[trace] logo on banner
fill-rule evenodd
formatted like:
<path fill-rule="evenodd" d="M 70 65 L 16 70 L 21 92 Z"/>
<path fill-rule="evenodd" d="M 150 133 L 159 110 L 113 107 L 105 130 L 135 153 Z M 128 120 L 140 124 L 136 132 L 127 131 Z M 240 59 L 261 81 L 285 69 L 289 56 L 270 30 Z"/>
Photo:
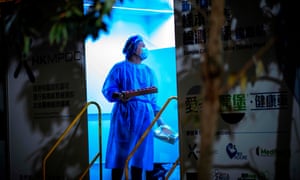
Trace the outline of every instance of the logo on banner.
<path fill-rule="evenodd" d="M 213 173 L 212 174 L 214 180 L 229 180 L 230 178 L 229 173 L 223 172 L 218 169 L 215 169 Z"/>
<path fill-rule="evenodd" d="M 276 149 L 270 149 L 262 148 L 258 146 L 256 148 L 256 155 L 259 156 L 268 157 L 275 156 L 276 154 Z"/>
<path fill-rule="evenodd" d="M 284 91 L 280 92 L 266 92 L 254 93 L 250 93 L 250 105 L 251 105 L 250 109 L 253 110 L 257 111 L 258 110 L 277 110 L 286 109 L 289 107 L 288 98 L 288 93 L 287 91 Z"/>
<path fill-rule="evenodd" d="M 258 179 L 257 175 L 256 174 L 242 173 L 240 177 L 239 176 L 238 180 L 254 180 Z"/>
<path fill-rule="evenodd" d="M 269 149 L 258 146 L 257 146 L 255 150 L 255 154 L 258 156 L 263 157 L 275 157 L 273 156 L 288 157 L 286 158 L 290 157 L 290 152 L 289 148 L 285 149 Z"/>
<path fill-rule="evenodd" d="M 83 52 L 75 50 L 77 51 L 70 51 L 45 54 L 41 54 L 32 56 L 31 58 L 32 66 L 39 65 L 57 64 L 62 63 L 77 62 L 82 60 L 82 53 Z"/>
<path fill-rule="evenodd" d="M 181 5 L 182 9 L 182 12 L 187 12 L 191 10 L 191 6 L 192 7 L 190 2 L 186 1 L 182 1 L 182 7 Z"/>
<path fill-rule="evenodd" d="M 288 92 L 286 91 L 283 91 L 279 92 L 269 92 L 251 93 L 247 95 L 248 99 L 246 99 L 246 94 L 228 94 L 220 95 L 219 99 L 220 101 L 220 110 L 221 108 L 220 114 L 223 120 L 228 123 L 231 124 L 235 124 L 239 122 L 244 118 L 246 109 L 250 109 L 251 111 L 266 110 L 277 110 L 286 109 L 289 107 L 288 98 Z M 249 102 L 247 108 L 246 103 L 246 102 Z"/>
<path fill-rule="evenodd" d="M 202 101 L 199 95 L 201 91 L 201 86 L 197 85 L 196 85 L 189 89 L 189 90 L 185 99 L 185 113 L 189 114 L 192 113 L 197 113 L 201 111 L 202 107 Z"/>
<path fill-rule="evenodd" d="M 200 151 L 196 149 L 197 145 L 198 144 L 192 144 L 194 145 L 189 144 L 188 148 L 189 148 L 188 158 L 191 158 L 192 157 L 196 160 L 198 160 L 197 153 L 198 155 Z"/>
<path fill-rule="evenodd" d="M 224 95 L 220 95 L 219 99 L 220 101 L 220 106 L 221 112 L 220 114 L 223 120 L 228 123 L 231 124 L 235 124 L 239 122 L 244 118 L 246 109 L 246 98 L 245 94 L 228 94 Z"/>
<path fill-rule="evenodd" d="M 230 159 L 243 160 L 247 160 L 247 155 L 242 154 L 244 153 L 238 151 L 236 145 L 235 145 L 231 143 L 229 143 L 226 147 L 226 151 L 228 156 L 229 156 Z"/>

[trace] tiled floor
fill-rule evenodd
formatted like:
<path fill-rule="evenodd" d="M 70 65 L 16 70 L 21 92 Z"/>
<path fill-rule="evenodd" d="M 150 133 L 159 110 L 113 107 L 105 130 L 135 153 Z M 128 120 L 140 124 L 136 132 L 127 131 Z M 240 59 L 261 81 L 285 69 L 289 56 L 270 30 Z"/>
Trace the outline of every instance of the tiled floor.
<path fill-rule="evenodd" d="M 95 164 L 91 167 L 90 172 L 90 180 L 100 180 L 100 173 L 99 164 Z M 177 166 L 169 178 L 169 180 L 179 180 L 180 178 L 180 170 L 179 166 Z M 108 169 L 103 168 L 102 171 L 102 179 L 105 180 L 110 180 L 110 170 Z M 158 178 L 157 180 L 163 180 Z M 167 168 L 169 167 L 163 166 Z"/>

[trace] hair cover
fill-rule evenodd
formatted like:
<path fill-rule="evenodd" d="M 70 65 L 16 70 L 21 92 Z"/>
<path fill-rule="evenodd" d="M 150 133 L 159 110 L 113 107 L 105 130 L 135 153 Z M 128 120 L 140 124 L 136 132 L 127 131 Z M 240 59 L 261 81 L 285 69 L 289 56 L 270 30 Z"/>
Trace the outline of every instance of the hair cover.
<path fill-rule="evenodd" d="M 131 57 L 133 55 L 137 48 L 137 46 L 139 42 L 143 41 L 142 37 L 139 35 L 136 35 L 129 37 L 125 44 L 125 45 L 123 49 L 123 54 L 125 54 L 127 59 Z"/>

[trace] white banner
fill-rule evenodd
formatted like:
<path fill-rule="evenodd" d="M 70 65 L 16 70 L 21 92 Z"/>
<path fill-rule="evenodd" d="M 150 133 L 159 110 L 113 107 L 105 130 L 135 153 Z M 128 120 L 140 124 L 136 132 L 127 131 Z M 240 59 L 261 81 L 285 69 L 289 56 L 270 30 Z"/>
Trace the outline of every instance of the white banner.
<path fill-rule="evenodd" d="M 220 96 L 220 113 L 214 146 L 212 179 L 274 179 L 274 177 L 300 179 L 299 167 L 295 164 L 299 160 L 300 154 L 296 149 L 300 148 L 297 138 L 297 126 L 300 122 L 299 105 L 293 94 L 286 85 L 276 59 L 274 47 L 273 46 L 262 54 L 262 59 L 265 69 L 264 73 L 255 80 L 255 65 L 247 71 L 248 82 L 245 91 L 238 86 Z M 201 155 L 200 148 L 201 130 L 200 132 L 201 94 L 203 86 L 201 79 L 201 64 L 202 56 L 206 49 L 208 26 L 208 18 L 210 14 L 210 1 L 186 0 L 174 1 L 175 9 L 175 26 L 177 73 L 178 86 L 180 134 L 180 158 L 181 180 L 197 179 L 199 159 Z M 224 80 L 229 77 L 228 73 L 238 73 L 248 61 L 252 61 L 253 55 L 261 49 L 269 40 L 264 22 L 264 16 L 257 1 L 226 1 L 225 8 L 225 20 L 222 32 L 224 66 L 228 72 L 224 76 Z"/>
<path fill-rule="evenodd" d="M 33 41 L 32 46 L 32 53 L 27 57 L 21 59 L 15 58 L 9 68 L 7 80 L 8 80 L 9 139 L 10 161 L 10 173 L 11 179 L 42 179 L 42 161 L 66 129 L 85 105 L 86 98 L 84 44 L 75 42 L 73 46 L 67 48 L 63 51 L 59 51 L 59 48 L 52 48 L 35 44 L 39 41 Z M 88 165 L 87 123 L 84 115 L 77 124 L 71 130 L 61 142 L 46 162 L 46 177 L 51 178 L 61 179 L 65 178 L 72 179 L 78 176 Z"/>

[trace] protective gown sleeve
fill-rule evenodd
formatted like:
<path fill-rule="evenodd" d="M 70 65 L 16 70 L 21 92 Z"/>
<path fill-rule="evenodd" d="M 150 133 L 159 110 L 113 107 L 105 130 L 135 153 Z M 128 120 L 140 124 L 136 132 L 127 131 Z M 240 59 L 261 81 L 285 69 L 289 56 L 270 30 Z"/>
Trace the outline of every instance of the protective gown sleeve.
<path fill-rule="evenodd" d="M 157 94 L 153 94 L 153 96 L 151 98 L 151 104 L 153 109 L 154 115 L 155 117 L 160 110 L 162 108 L 158 105 L 157 100 Z M 156 77 L 153 71 L 149 71 L 152 72 L 149 74 L 153 77 L 152 80 L 153 86 L 158 87 L 158 82 Z M 161 117 L 157 120 L 157 124 L 158 126 L 164 124 L 165 124 L 162 118 Z"/>
<path fill-rule="evenodd" d="M 106 99 L 110 102 L 115 102 L 119 100 L 120 99 L 114 98 L 113 97 L 113 93 L 118 92 L 120 92 L 118 85 L 119 78 L 120 72 L 117 65 L 115 65 L 110 71 L 106 78 L 102 87 L 102 93 Z"/>

